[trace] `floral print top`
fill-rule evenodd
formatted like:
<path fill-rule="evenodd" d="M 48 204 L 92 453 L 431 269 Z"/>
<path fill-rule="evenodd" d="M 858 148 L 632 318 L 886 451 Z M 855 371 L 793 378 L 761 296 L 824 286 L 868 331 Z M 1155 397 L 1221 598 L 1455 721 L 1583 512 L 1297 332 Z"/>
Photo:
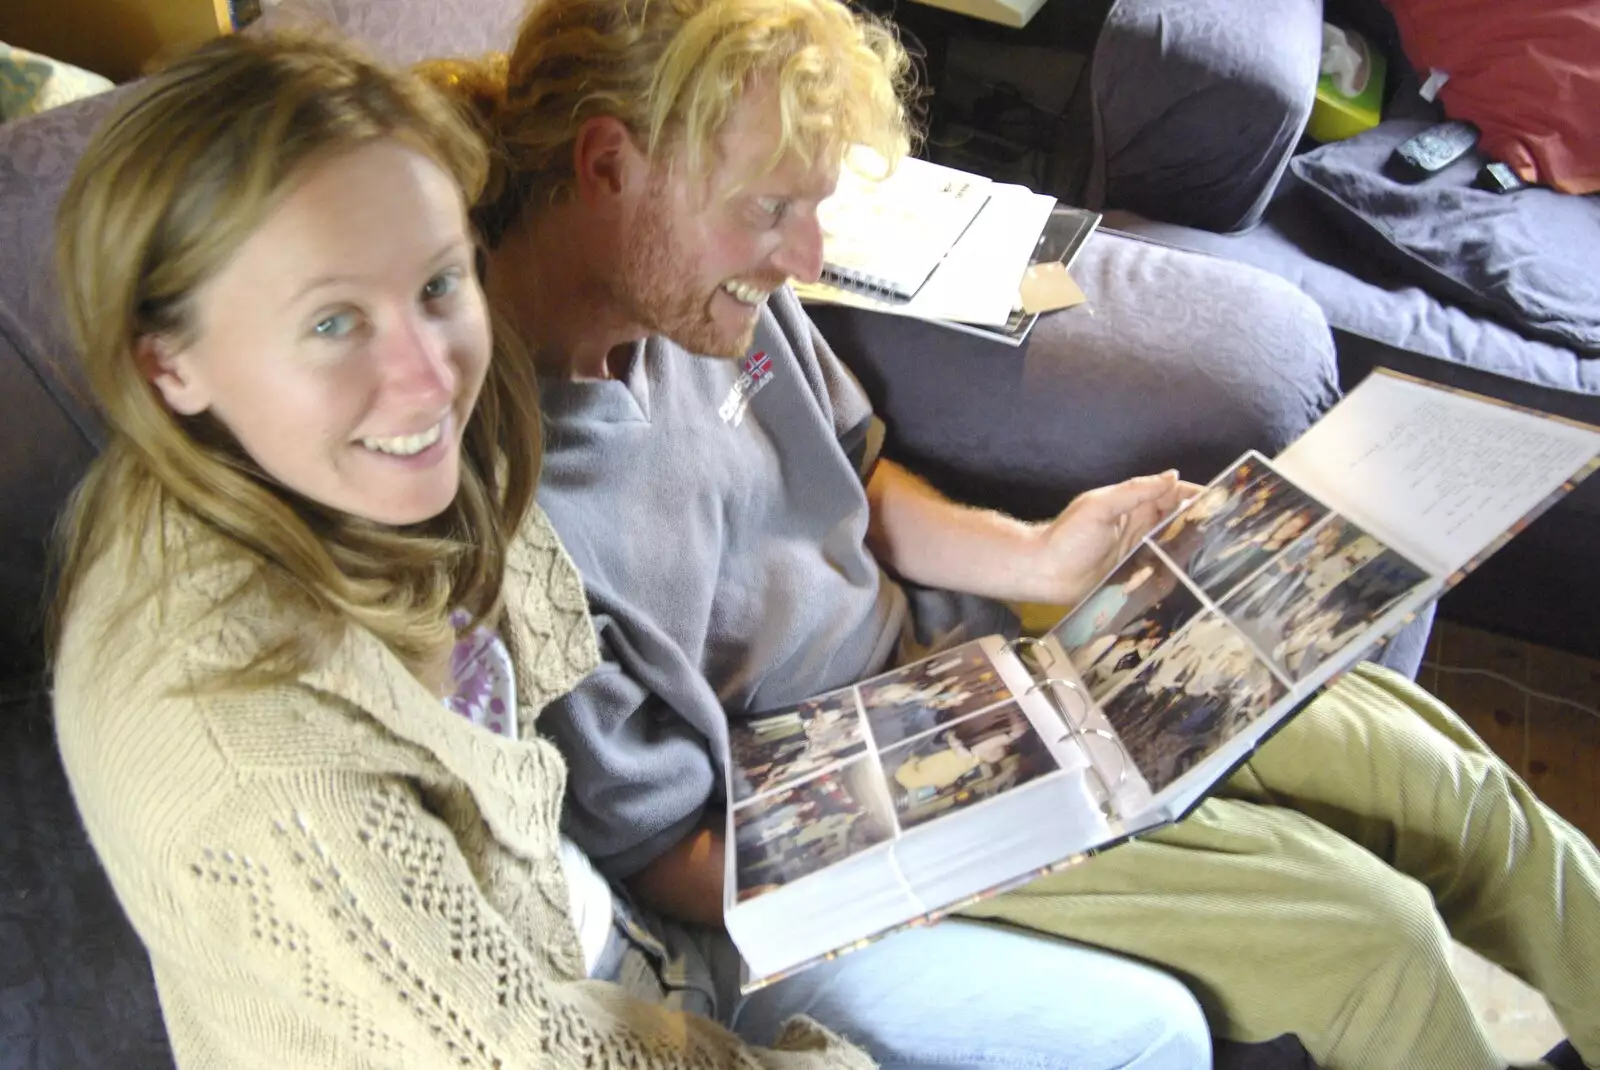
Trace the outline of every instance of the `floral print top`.
<path fill-rule="evenodd" d="M 503 736 L 517 738 L 515 683 L 509 651 L 497 632 L 481 624 L 470 632 L 460 636 L 451 653 L 450 671 L 453 690 L 444 700 L 447 707 L 478 725 Z M 470 621 L 470 613 L 459 608 L 451 614 L 451 624 L 459 632 Z"/>

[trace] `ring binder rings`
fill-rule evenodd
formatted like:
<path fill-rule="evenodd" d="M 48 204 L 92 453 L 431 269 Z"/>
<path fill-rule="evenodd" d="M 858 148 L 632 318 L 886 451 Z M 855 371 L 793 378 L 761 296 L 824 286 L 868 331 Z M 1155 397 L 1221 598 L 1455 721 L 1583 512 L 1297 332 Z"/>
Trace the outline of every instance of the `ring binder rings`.
<path fill-rule="evenodd" d="M 1094 736 L 1110 740 L 1117 748 L 1121 762 L 1119 768 L 1117 782 L 1113 785 L 1107 783 L 1104 775 L 1093 761 L 1085 772 L 1095 780 L 1101 793 L 1100 810 L 1103 816 L 1112 821 L 1121 821 L 1123 816 L 1116 803 L 1116 792 L 1126 783 L 1128 756 L 1126 750 L 1113 733 L 1097 728 L 1075 729 L 1072 734 L 1081 742 L 1083 736 Z M 1085 747 L 1085 752 L 1089 753 L 1089 748 Z"/>
<path fill-rule="evenodd" d="M 1077 682 L 1056 677 L 1047 677 L 1035 681 L 1024 693 L 1030 695 L 1037 693 L 1045 695 L 1060 715 L 1066 731 L 1057 738 L 1057 742 L 1071 742 L 1077 745 L 1089 763 L 1087 772 L 1096 779 L 1102 792 L 1101 811 L 1108 819 L 1121 820 L 1114 793 L 1127 782 L 1130 757 L 1124 745 L 1114 733 L 1098 727 L 1080 724 L 1078 718 L 1062 706 L 1054 691 L 1057 686 L 1066 688 L 1082 705 L 1079 710 L 1079 717 L 1087 714 L 1088 702 Z M 1084 742 L 1086 737 L 1102 738 L 1110 742 L 1118 753 L 1119 762 L 1115 783 L 1110 784 L 1096 759 L 1096 752 Z M 1048 646 L 1041 641 L 1029 638 L 1030 643 L 1048 652 Z M 1013 641 L 1007 648 L 1014 649 L 1017 641 Z"/>
<path fill-rule="evenodd" d="M 1054 656 L 1047 644 L 1034 637 L 1028 636 L 1021 636 L 1006 643 L 1003 648 L 1013 653 L 1020 653 L 1022 649 L 1029 649 L 1037 657 L 1041 654 L 1049 660 L 1042 662 L 1041 667 L 1047 668 L 1054 663 Z"/>
<path fill-rule="evenodd" d="M 1063 686 L 1076 693 L 1081 690 L 1076 682 L 1058 678 L 1050 677 L 1037 680 L 1027 690 L 1026 694 L 1032 694 L 1043 690 L 1053 685 Z M 1069 715 L 1062 711 L 1064 717 L 1071 720 Z"/>

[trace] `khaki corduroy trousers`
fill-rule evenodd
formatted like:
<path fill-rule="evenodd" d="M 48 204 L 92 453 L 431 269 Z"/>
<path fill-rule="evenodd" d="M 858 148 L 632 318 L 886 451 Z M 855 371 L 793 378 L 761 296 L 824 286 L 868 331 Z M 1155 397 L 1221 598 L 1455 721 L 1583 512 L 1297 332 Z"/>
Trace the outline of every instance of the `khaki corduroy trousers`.
<path fill-rule="evenodd" d="M 1600 1065 L 1600 856 L 1586 837 L 1543 805 L 1454 712 L 1399 675 L 1367 664 L 1353 670 L 1299 714 L 1184 821 L 963 912 L 1103 947 L 1161 965 L 1190 983 L 1218 1035 L 1249 1042 L 1293 1032 L 1325 1070 L 1504 1070 L 1505 1064 L 1480 1025 L 1450 966 L 1452 936 L 1540 989 L 1590 1066 Z"/>

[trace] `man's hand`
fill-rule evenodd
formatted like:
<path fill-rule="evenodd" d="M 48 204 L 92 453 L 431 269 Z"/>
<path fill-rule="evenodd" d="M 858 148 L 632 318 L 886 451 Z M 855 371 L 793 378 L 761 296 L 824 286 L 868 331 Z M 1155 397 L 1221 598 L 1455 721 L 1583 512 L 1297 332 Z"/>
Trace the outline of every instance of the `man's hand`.
<path fill-rule="evenodd" d="M 708 828 L 701 828 L 688 836 L 626 881 L 629 891 L 644 906 L 677 920 L 718 928 L 723 925 L 724 840 L 721 834 Z"/>
<path fill-rule="evenodd" d="M 952 503 L 923 481 L 887 459 L 879 462 L 867 489 L 872 511 L 867 543 L 882 563 L 899 576 L 923 585 L 963 591 L 1003 601 L 1043 603 L 1058 607 L 1072 607 L 1159 521 L 1200 488 L 1179 480 L 1175 472 L 1137 478 L 1082 494 L 1050 523 L 1031 524 L 991 511 L 974 509 Z"/>
<path fill-rule="evenodd" d="M 1202 490 L 1198 486 L 1179 480 L 1174 470 L 1157 475 L 1139 477 L 1084 493 L 1073 500 L 1054 520 L 1040 529 L 1038 551 L 1034 558 L 1035 573 L 1045 589 L 1029 600 L 1074 607 L 1145 535 L 1188 498 Z"/>

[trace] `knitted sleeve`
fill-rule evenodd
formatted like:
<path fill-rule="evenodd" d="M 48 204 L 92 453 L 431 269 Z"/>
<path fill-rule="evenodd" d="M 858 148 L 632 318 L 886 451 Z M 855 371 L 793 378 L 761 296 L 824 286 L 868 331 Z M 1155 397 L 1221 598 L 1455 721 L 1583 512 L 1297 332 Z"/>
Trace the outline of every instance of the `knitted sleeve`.
<path fill-rule="evenodd" d="M 628 998 L 614 985 L 570 978 L 570 967 L 552 947 L 561 913 L 559 862 L 554 858 L 534 876 L 533 898 L 520 917 L 550 920 L 551 941 L 519 939 L 507 919 L 486 901 L 449 829 L 426 809 L 412 785 L 392 778 L 340 772 L 294 776 L 291 781 L 244 782 L 197 824 L 176 905 L 187 914 L 186 927 L 222 961 L 215 964 L 284 1015 L 283 1021 L 259 1024 L 263 1032 L 321 1036 L 335 1046 L 352 1045 L 378 1064 L 478 1068 L 681 1070 L 866 1070 L 872 1062 L 805 1018 L 790 1021 L 775 1050 L 751 1048 L 713 1022 Z"/>

